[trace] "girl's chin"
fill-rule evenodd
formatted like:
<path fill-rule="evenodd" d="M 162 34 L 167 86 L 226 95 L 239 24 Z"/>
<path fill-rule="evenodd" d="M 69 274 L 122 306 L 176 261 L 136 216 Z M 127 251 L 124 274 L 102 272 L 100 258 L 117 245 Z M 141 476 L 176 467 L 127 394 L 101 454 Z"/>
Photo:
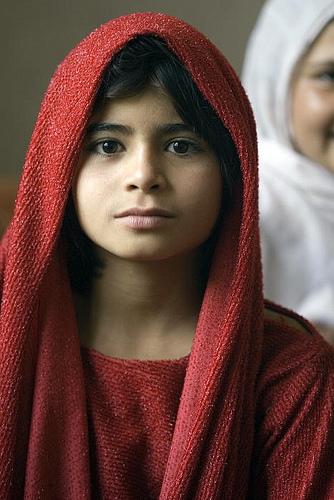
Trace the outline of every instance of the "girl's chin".
<path fill-rule="evenodd" d="M 130 251 L 126 250 L 114 249 L 109 249 L 105 247 L 97 247 L 98 251 L 98 256 L 105 264 L 119 261 L 133 263 L 157 262 L 170 261 L 176 261 L 188 259 L 193 255 L 198 254 L 200 248 L 180 250 L 181 251 L 175 251 L 164 249 L 139 249 Z"/>

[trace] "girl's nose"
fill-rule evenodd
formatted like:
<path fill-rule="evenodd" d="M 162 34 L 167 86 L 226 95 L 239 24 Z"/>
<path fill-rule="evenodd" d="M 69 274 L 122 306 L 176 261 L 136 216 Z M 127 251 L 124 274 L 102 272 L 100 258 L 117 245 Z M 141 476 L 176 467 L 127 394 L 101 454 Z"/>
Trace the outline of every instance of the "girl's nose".
<path fill-rule="evenodd" d="M 134 190 L 138 189 L 144 192 L 149 192 L 155 190 L 162 190 L 166 185 L 166 180 L 162 165 L 161 159 L 159 160 L 158 156 L 146 150 L 138 151 L 134 158 L 130 160 L 129 173 L 126 180 L 126 190 Z"/>

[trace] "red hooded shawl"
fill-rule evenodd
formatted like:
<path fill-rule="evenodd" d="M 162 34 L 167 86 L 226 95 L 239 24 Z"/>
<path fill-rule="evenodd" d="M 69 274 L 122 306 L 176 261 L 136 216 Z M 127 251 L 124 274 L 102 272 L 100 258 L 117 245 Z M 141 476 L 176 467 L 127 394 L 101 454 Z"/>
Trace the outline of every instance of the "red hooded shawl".
<path fill-rule="evenodd" d="M 225 220 L 217 246 L 192 348 L 160 495 L 160 499 L 199 499 L 286 498 L 297 499 L 334 498 L 333 457 L 333 353 L 311 329 L 311 334 L 269 320 L 263 340 L 263 305 L 258 227 L 256 135 L 251 109 L 237 77 L 224 58 L 207 38 L 184 22 L 161 14 L 139 13 L 111 21 L 93 32 L 74 49 L 57 69 L 45 96 L 27 155 L 13 221 L 3 241 L 0 257 L 2 289 L 0 364 L 0 484 L 1 498 L 62 499 L 96 498 L 90 486 L 90 456 L 84 375 L 71 291 L 67 275 L 63 248 L 59 240 L 60 228 L 82 140 L 101 76 L 111 58 L 136 34 L 155 34 L 162 37 L 187 67 L 197 85 L 231 133 L 241 159 L 242 179 L 237 190 L 235 208 Z"/>

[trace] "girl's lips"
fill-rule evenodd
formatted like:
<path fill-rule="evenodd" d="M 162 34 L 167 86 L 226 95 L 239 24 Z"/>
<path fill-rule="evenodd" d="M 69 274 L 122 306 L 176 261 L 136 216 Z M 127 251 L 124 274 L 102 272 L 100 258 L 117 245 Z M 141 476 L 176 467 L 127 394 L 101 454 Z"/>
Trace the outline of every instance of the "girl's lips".
<path fill-rule="evenodd" d="M 171 212 L 167 210 L 160 208 L 156 207 L 148 208 L 136 207 L 132 207 L 116 215 L 115 218 L 120 218 L 133 215 L 136 216 L 160 216 L 170 218 L 174 217 L 175 215 Z"/>
<path fill-rule="evenodd" d="M 131 214 L 133 215 L 127 215 L 119 218 L 120 222 L 127 227 L 132 229 L 143 230 L 147 230 L 156 229 L 161 227 L 165 225 L 171 217 L 169 217 L 158 215 L 137 215 Z"/>
<path fill-rule="evenodd" d="M 166 224 L 168 220 L 175 217 L 173 213 L 167 210 L 156 208 L 144 209 L 139 207 L 135 207 L 124 211 L 114 217 L 117 219 L 128 228 L 140 230 L 148 230 L 160 228 Z"/>

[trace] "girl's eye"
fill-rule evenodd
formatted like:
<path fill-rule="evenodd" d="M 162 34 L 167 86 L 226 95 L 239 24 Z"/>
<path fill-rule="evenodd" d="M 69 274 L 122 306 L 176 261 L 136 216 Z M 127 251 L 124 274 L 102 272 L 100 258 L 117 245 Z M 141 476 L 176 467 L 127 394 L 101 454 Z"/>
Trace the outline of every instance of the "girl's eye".
<path fill-rule="evenodd" d="M 112 155 L 121 151 L 122 147 L 120 143 L 114 140 L 108 139 L 106 139 L 98 142 L 92 145 L 90 149 L 94 152 L 101 155 Z"/>
<path fill-rule="evenodd" d="M 167 150 L 179 155 L 187 155 L 195 153 L 197 151 L 201 150 L 200 146 L 196 142 L 188 140 L 175 140 L 168 144 L 167 149 Z"/>

